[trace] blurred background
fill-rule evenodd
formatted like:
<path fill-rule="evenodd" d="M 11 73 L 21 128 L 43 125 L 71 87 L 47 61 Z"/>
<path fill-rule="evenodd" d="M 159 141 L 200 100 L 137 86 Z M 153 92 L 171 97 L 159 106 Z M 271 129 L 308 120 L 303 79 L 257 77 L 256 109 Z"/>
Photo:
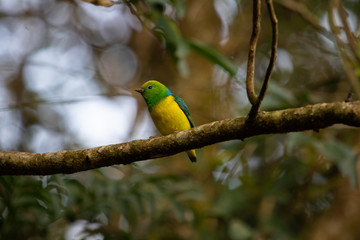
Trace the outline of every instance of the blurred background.
<path fill-rule="evenodd" d="M 49 0 L 0 0 L 0 151 L 48 152 L 92 147 L 123 142 L 158 135 L 149 115 L 144 100 L 134 90 L 150 79 L 155 79 L 167 85 L 171 91 L 184 99 L 197 125 L 217 120 L 247 115 L 250 107 L 246 94 L 245 84 L 248 49 L 252 26 L 252 1 L 228 0 L 168 0 L 126 1 L 109 7 L 99 6 L 107 1 L 96 1 L 97 5 L 83 1 Z M 192 165 L 184 153 L 161 159 L 143 161 L 127 166 L 115 166 L 68 175 L 38 176 L 0 176 L 0 239 L 262 239 L 359 239 L 360 196 L 357 176 L 360 145 L 360 133 L 358 129 L 337 125 L 325 130 L 252 137 L 243 141 L 232 141 L 197 149 L 198 163 Z M 279 22 L 279 36 L 278 57 L 267 94 L 261 108 L 265 110 L 283 109 L 322 102 L 344 101 L 350 92 L 357 101 L 359 92 L 360 64 L 359 36 L 360 30 L 360 4 L 355 0 L 337 1 L 275 0 L 274 4 Z M 263 20 L 256 58 L 256 90 L 260 86 L 269 61 L 271 42 L 271 28 L 266 7 L 263 2 Z"/>

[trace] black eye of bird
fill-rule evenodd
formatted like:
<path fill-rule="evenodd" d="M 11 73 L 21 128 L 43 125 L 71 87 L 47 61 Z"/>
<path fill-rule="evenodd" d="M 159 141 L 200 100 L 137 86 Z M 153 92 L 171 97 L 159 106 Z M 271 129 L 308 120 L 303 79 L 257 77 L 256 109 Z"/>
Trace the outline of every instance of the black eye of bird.
<path fill-rule="evenodd" d="M 150 84 L 150 86 L 148 86 L 148 89 L 152 89 L 153 88 Z"/>

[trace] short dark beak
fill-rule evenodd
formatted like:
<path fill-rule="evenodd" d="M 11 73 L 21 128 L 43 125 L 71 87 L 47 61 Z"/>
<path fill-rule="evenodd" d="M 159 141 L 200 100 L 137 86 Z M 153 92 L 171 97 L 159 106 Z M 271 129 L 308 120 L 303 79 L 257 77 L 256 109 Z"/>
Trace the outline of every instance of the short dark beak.
<path fill-rule="evenodd" d="M 135 91 L 140 93 L 140 94 L 144 93 L 144 89 L 140 88 L 141 89 L 135 89 Z"/>

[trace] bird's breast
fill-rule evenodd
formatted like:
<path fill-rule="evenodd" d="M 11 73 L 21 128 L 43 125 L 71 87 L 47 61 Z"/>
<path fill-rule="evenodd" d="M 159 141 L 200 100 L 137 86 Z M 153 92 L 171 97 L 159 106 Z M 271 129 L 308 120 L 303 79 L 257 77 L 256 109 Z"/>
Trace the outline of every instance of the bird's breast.
<path fill-rule="evenodd" d="M 161 134 L 166 135 L 170 134 L 176 131 L 180 131 L 192 128 L 191 127 L 189 121 L 183 111 L 177 103 L 172 95 L 166 97 L 160 101 L 150 110 L 150 114 L 157 128 Z"/>

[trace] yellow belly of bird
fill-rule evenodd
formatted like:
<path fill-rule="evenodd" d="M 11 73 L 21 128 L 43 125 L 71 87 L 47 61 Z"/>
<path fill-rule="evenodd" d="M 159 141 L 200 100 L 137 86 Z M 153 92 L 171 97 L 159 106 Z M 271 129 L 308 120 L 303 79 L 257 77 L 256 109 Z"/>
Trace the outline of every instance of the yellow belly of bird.
<path fill-rule="evenodd" d="M 165 98 L 159 102 L 151 109 L 150 114 L 157 128 L 162 135 L 167 135 L 172 133 L 178 131 L 186 130 L 191 128 L 189 121 L 184 113 L 179 106 L 175 101 L 174 97 L 170 95 Z"/>

